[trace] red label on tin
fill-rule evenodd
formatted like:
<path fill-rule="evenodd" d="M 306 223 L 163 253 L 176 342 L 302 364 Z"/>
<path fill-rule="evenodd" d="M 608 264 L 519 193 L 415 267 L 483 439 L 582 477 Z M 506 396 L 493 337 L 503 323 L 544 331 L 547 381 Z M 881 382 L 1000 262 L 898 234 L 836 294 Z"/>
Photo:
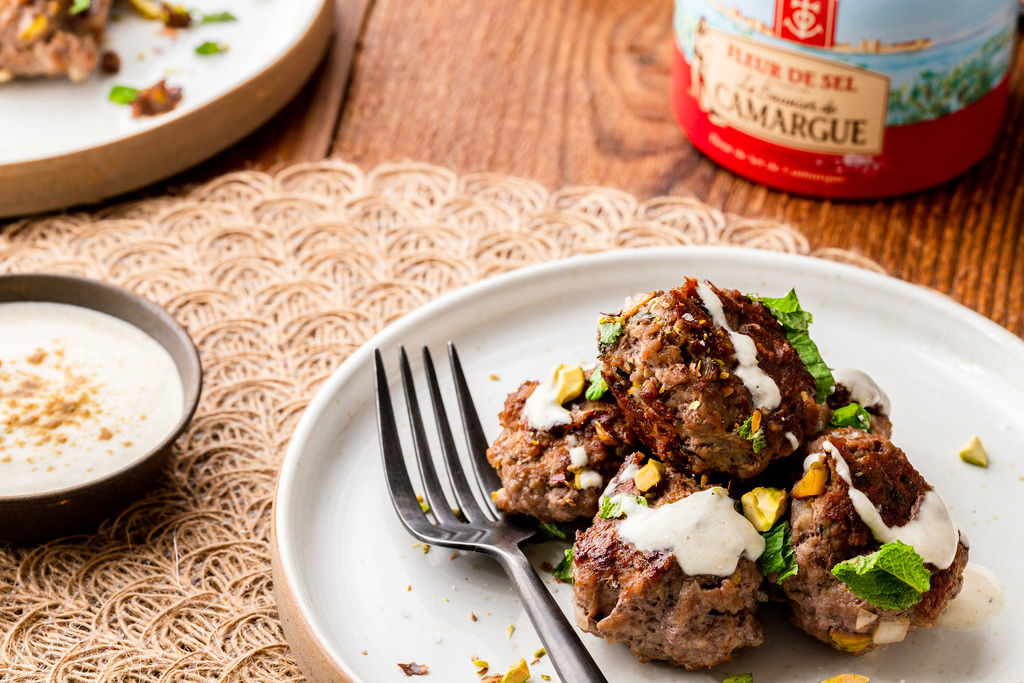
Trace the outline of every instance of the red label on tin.
<path fill-rule="evenodd" d="M 776 0 L 773 31 L 776 37 L 815 47 L 832 47 L 834 43 L 836 16 L 838 0 Z"/>

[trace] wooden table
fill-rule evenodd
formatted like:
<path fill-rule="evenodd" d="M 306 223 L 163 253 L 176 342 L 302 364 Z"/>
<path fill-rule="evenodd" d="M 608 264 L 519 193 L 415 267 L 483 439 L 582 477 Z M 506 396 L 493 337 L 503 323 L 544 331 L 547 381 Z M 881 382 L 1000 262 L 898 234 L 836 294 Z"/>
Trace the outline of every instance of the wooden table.
<path fill-rule="evenodd" d="M 338 0 L 337 35 L 329 55 L 301 96 L 268 124 L 221 157 L 188 174 L 192 180 L 242 166 L 268 167 L 277 163 L 335 157 L 366 166 L 407 159 L 433 162 L 461 172 L 493 171 L 531 178 L 551 187 L 578 184 L 612 185 L 643 198 L 666 194 L 693 195 L 730 213 L 784 220 L 800 229 L 815 247 L 857 249 L 880 263 L 896 276 L 940 290 L 1024 336 L 1024 51 L 1017 49 L 1010 107 L 997 150 L 965 176 L 930 191 L 886 201 L 826 201 L 797 197 L 752 184 L 718 167 L 690 145 L 674 122 L 668 101 L 672 3 L 668 0 L 428 0 Z"/>

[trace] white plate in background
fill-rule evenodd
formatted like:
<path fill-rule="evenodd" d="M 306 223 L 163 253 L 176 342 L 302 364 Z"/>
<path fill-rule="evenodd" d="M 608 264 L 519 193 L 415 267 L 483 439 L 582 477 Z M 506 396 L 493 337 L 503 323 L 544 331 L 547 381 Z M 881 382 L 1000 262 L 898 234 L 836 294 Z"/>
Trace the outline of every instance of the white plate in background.
<path fill-rule="evenodd" d="M 318 62 L 330 35 L 333 3 L 327 0 L 195 0 L 185 4 L 197 19 L 191 27 L 168 32 L 161 22 L 142 19 L 125 0 L 115 0 L 105 46 L 120 56 L 121 72 L 106 76 L 98 70 L 82 83 L 72 83 L 66 78 L 17 79 L 0 85 L 0 216 L 46 210 L 80 202 L 92 202 L 168 176 L 216 153 L 263 123 L 298 91 Z M 173 111 L 153 117 L 132 118 L 131 107 L 109 102 L 109 93 L 114 84 L 144 89 L 162 80 L 183 90 L 183 99 Z M 229 49 L 221 54 L 199 56 L 194 48 L 207 41 L 227 44 Z M 199 16 L 227 11 L 237 18 L 235 22 L 200 24 Z M 236 99 L 217 107 L 233 94 Z"/>
<path fill-rule="evenodd" d="M 894 440 L 942 496 L 971 541 L 971 560 L 992 569 L 1005 585 L 1005 607 L 992 621 L 972 631 L 926 630 L 911 634 L 905 642 L 859 659 L 839 654 L 787 624 L 783 608 L 763 608 L 767 642 L 710 671 L 688 672 L 660 664 L 639 664 L 625 647 L 582 636 L 610 681 L 718 681 L 735 673 L 752 672 L 757 683 L 820 680 L 844 672 L 864 673 L 874 682 L 1018 681 L 1022 660 L 1013 650 L 1024 638 L 1024 590 L 1014 581 L 1024 557 L 1015 503 L 1024 493 L 1024 468 L 1018 456 L 1020 411 L 1024 403 L 1024 343 L 1011 333 L 937 293 L 859 269 L 805 257 L 733 248 L 683 247 L 611 252 L 544 264 L 486 280 L 443 297 L 391 325 L 347 360 L 324 385 L 303 417 L 284 460 L 275 503 L 275 590 L 290 642 L 307 673 L 369 682 L 406 680 L 395 663 L 413 661 L 430 665 L 430 675 L 441 681 L 478 681 L 470 656 L 480 656 L 499 674 L 522 656 L 530 660 L 540 643 L 502 570 L 487 558 L 434 548 L 425 556 L 397 520 L 385 488 L 376 435 L 371 368 L 372 348 L 382 348 L 391 378 L 397 380 L 397 344 L 411 349 L 415 372 L 419 367 L 419 346 L 431 346 L 445 387 L 450 384 L 443 344 L 455 341 L 489 439 L 498 434 L 497 415 L 506 394 L 526 379 L 540 378 L 558 363 L 594 358 L 597 313 L 617 310 L 627 294 L 676 285 L 685 274 L 710 279 L 718 285 L 778 297 L 795 286 L 805 308 L 815 315 L 811 333 L 831 367 L 858 366 L 873 376 L 893 399 Z M 956 456 L 960 445 L 977 433 L 989 450 L 992 464 L 987 470 L 966 465 Z M 557 561 L 562 547 L 551 542 L 531 549 L 535 561 Z M 563 609 L 571 615 L 571 589 L 545 576 Z M 547 657 L 531 671 L 557 678 Z"/>

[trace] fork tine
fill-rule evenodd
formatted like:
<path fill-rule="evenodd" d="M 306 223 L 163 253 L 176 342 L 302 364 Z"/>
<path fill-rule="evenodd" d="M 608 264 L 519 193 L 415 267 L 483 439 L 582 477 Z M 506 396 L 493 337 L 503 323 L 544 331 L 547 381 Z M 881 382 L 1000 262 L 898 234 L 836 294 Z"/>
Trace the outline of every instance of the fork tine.
<path fill-rule="evenodd" d="M 442 525 L 455 525 L 460 523 L 452 511 L 438 477 L 430 454 L 425 431 L 417 399 L 411 370 L 405 348 L 400 346 L 400 353 L 402 380 L 406 403 L 414 439 L 414 447 L 427 500 L 433 513 Z"/>
<path fill-rule="evenodd" d="M 456 348 L 452 342 L 448 342 L 448 353 L 455 383 L 462 421 L 474 471 L 479 485 L 486 500 L 490 498 L 491 492 L 498 490 L 502 485 L 498 476 L 487 460 L 486 454 L 488 443 L 471 396 Z"/>
<path fill-rule="evenodd" d="M 422 537 L 438 531 L 427 519 L 419 505 L 405 465 L 393 411 L 387 379 L 380 351 L 376 348 L 374 371 L 377 405 L 377 419 L 380 438 L 380 444 L 388 491 L 398 516 L 406 527 L 414 536 Z"/>
<path fill-rule="evenodd" d="M 456 498 L 463 513 L 471 522 L 479 522 L 490 521 L 490 517 L 481 509 L 467 480 L 458 455 L 442 399 L 433 362 L 428 348 L 424 347 L 423 352 L 424 363 L 438 432 L 449 476 Z"/>

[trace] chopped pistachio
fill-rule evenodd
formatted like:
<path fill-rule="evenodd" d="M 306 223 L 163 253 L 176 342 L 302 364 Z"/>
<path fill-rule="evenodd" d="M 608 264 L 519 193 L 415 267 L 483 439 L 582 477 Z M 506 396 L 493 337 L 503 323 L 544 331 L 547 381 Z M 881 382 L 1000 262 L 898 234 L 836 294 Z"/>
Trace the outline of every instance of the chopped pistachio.
<path fill-rule="evenodd" d="M 895 621 L 880 621 L 876 627 L 872 636 L 873 643 L 878 644 L 888 644 L 903 641 L 908 633 L 909 627 L 909 620 L 902 619 Z"/>
<path fill-rule="evenodd" d="M 568 366 L 563 364 L 556 369 L 555 374 L 556 399 L 559 404 L 563 404 L 577 397 L 583 392 L 584 384 L 584 374 L 581 366 L 577 365 Z"/>
<path fill-rule="evenodd" d="M 492 491 L 490 495 L 492 502 L 497 502 L 497 500 L 499 496 L 503 491 L 503 489 L 497 489 L 499 490 Z"/>
<path fill-rule="evenodd" d="M 639 491 L 645 492 L 657 486 L 665 472 L 665 468 L 663 464 L 653 459 L 649 459 L 647 463 L 637 471 L 634 477 L 634 484 Z"/>
<path fill-rule="evenodd" d="M 777 488 L 757 487 L 746 493 L 741 498 L 742 507 L 744 516 L 748 519 L 758 532 L 765 532 L 771 529 L 778 520 L 782 517 L 786 510 L 788 502 L 786 492 Z"/>
<path fill-rule="evenodd" d="M 964 462 L 981 467 L 987 467 L 989 463 L 987 453 L 977 435 L 975 435 L 960 449 L 959 456 Z"/>
<path fill-rule="evenodd" d="M 859 630 L 869 625 L 878 619 L 877 615 L 863 608 L 858 611 L 855 627 L 858 631 Z"/>
<path fill-rule="evenodd" d="M 19 40 L 26 42 L 31 42 L 42 36 L 49 26 L 49 21 L 45 15 L 41 14 L 36 16 L 34 20 L 18 33 Z"/>
<path fill-rule="evenodd" d="M 823 493 L 829 478 L 829 471 L 826 465 L 822 461 L 818 461 L 811 464 L 808 470 L 792 489 L 792 496 L 795 498 L 804 498 L 816 496 Z"/>
<path fill-rule="evenodd" d="M 510 639 L 515 629 L 515 627 L 512 623 L 507 626 L 507 637 Z"/>
<path fill-rule="evenodd" d="M 502 678 L 500 683 L 525 683 L 530 677 L 530 673 L 525 658 L 521 658 L 516 664 L 512 666 Z"/>
<path fill-rule="evenodd" d="M 872 643 L 872 636 L 868 634 L 851 634 L 836 630 L 832 630 L 829 634 L 830 639 L 835 648 L 843 652 L 851 653 L 855 653 L 865 649 Z"/>
<path fill-rule="evenodd" d="M 160 3 L 153 0 L 129 0 L 130 3 L 138 13 L 147 19 L 163 21 L 165 13 Z"/>
<path fill-rule="evenodd" d="M 535 658 L 539 659 L 545 656 L 546 652 L 545 648 L 542 647 L 535 651 L 534 656 Z"/>
<path fill-rule="evenodd" d="M 477 659 L 473 661 L 473 665 L 479 668 L 487 668 L 489 665 L 487 661 L 481 659 Z"/>
<path fill-rule="evenodd" d="M 618 445 L 619 441 L 615 437 L 608 433 L 606 429 L 601 424 L 601 423 L 595 420 L 592 424 L 594 425 L 596 435 L 599 440 L 606 445 Z"/>

